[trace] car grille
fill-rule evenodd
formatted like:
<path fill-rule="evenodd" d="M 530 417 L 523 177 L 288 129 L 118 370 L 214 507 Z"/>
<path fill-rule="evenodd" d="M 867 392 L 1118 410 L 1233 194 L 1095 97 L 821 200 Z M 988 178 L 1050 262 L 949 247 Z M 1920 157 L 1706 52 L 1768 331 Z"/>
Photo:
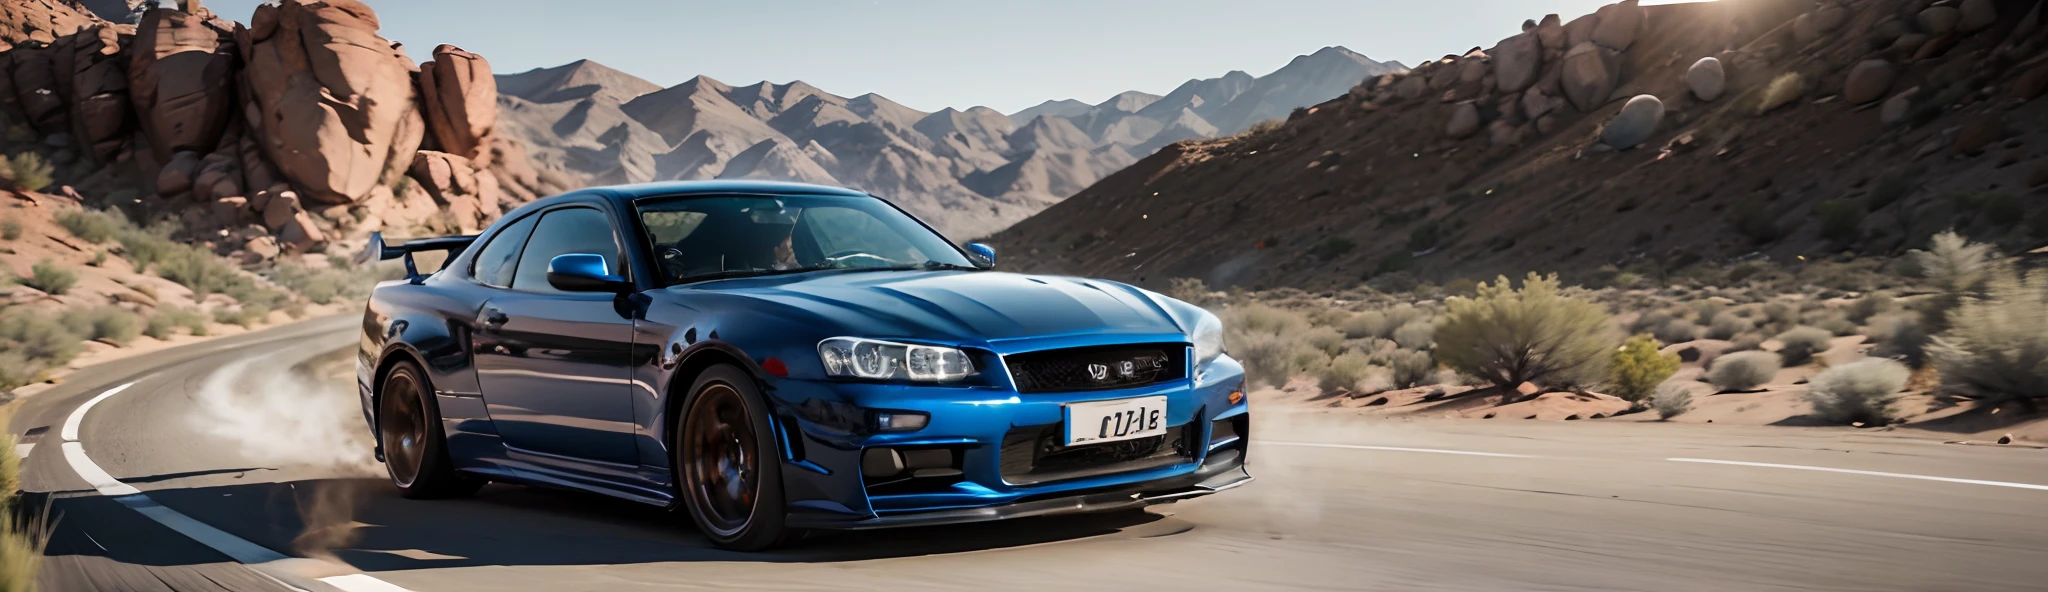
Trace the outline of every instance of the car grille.
<path fill-rule="evenodd" d="M 1028 485 L 1170 466 L 1193 461 L 1198 443 L 1194 441 L 1199 435 L 1198 422 L 1167 428 L 1163 435 L 1126 441 L 1068 447 L 1063 445 L 1061 424 L 1016 427 L 1007 432 L 1000 453 L 1000 469 L 1005 482 L 1014 485 Z"/>
<path fill-rule="evenodd" d="M 1186 373 L 1186 343 L 1119 345 L 1051 350 L 1008 355 L 1002 358 L 1020 393 L 1091 391 L 1137 387 L 1183 379 Z"/>

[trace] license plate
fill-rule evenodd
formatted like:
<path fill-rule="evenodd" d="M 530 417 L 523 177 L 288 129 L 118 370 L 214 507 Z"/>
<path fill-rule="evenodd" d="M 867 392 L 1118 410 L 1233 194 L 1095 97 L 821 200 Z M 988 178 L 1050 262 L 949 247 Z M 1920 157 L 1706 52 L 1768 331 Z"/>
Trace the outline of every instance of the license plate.
<path fill-rule="evenodd" d="M 1162 435 L 1166 432 L 1164 413 L 1167 407 L 1167 397 L 1156 396 L 1106 401 L 1069 404 L 1065 406 L 1066 446 L 1113 442 Z"/>

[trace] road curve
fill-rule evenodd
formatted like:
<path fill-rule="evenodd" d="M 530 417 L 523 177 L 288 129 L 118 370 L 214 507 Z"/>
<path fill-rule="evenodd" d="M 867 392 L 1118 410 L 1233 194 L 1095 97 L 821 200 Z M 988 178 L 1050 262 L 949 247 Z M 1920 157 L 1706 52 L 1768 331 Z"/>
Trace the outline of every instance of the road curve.
<path fill-rule="evenodd" d="M 1866 432 L 1599 422 L 1397 421 L 1259 409 L 1252 469 L 1259 481 L 1231 492 L 1141 512 L 817 536 L 786 552 L 742 555 L 713 549 L 682 520 L 654 508 L 578 494 L 493 484 L 467 501 L 412 501 L 399 498 L 366 461 L 349 384 L 292 379 L 292 369 L 330 358 L 354 344 L 356 319 L 338 316 L 161 352 L 85 370 L 27 402 L 11 428 L 30 447 L 22 483 L 59 513 L 45 565 L 45 590 L 735 590 L 960 589 L 1687 590 L 2027 590 L 2048 579 L 2048 451 L 1964 446 Z M 84 477 L 68 446 L 106 475 Z M 67 447 L 65 421 L 78 422 Z"/>

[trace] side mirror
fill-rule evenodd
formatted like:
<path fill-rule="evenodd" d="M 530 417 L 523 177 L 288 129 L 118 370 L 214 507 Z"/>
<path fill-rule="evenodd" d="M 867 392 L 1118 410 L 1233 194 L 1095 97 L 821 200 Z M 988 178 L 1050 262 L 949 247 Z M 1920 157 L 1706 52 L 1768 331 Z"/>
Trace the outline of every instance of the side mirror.
<path fill-rule="evenodd" d="M 631 289 L 632 284 L 620 277 L 609 273 L 605 258 L 600 254 L 562 254 L 551 259 L 547 272 L 547 278 L 550 285 L 557 289 L 572 292 L 624 292 Z"/>
<path fill-rule="evenodd" d="M 995 249 L 990 245 L 983 243 L 971 243 L 966 246 L 966 250 L 976 261 L 980 267 L 987 268 L 993 268 L 996 266 L 997 256 Z"/>

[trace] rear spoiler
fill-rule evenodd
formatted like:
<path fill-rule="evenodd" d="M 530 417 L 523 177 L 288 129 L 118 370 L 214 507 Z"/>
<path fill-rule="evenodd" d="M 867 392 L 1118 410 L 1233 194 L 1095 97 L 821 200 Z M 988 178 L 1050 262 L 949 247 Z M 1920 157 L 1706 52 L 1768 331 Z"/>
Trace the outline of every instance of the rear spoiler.
<path fill-rule="evenodd" d="M 403 258 L 408 280 L 416 282 L 424 277 L 417 269 L 413 254 L 421 252 L 442 251 L 449 252 L 448 261 L 451 261 L 474 242 L 478 237 L 474 235 L 418 239 L 393 245 L 385 241 L 381 232 L 373 232 L 364 251 L 353 260 L 356 265 L 363 265 L 373 262 Z"/>

